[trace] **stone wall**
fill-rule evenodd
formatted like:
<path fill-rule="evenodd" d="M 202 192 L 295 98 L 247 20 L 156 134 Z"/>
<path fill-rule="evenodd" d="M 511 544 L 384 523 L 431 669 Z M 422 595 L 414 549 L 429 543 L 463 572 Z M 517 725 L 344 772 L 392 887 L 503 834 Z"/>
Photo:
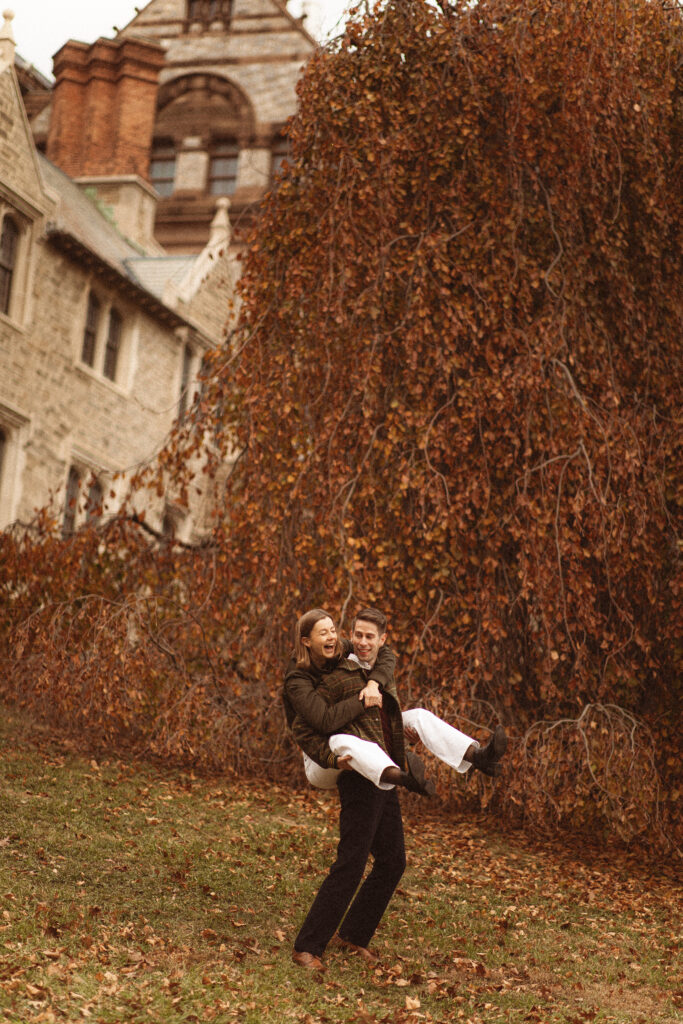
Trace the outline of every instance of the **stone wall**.
<path fill-rule="evenodd" d="M 6 403 L 28 426 L 19 494 L 15 496 L 14 516 L 24 521 L 51 498 L 57 515 L 63 503 L 69 466 L 75 465 L 86 474 L 93 470 L 108 494 L 113 472 L 133 469 L 156 453 L 171 427 L 178 410 L 183 344 L 176 332 L 131 303 L 87 269 L 54 249 L 45 239 L 38 244 L 32 319 L 22 334 L 0 324 L 0 408 Z M 123 318 L 123 342 L 116 381 L 107 380 L 101 371 L 107 307 L 111 301 Z M 93 369 L 80 361 L 89 289 L 93 288 L 101 301 L 105 320 Z M 119 499 L 107 500 L 113 510 Z"/>

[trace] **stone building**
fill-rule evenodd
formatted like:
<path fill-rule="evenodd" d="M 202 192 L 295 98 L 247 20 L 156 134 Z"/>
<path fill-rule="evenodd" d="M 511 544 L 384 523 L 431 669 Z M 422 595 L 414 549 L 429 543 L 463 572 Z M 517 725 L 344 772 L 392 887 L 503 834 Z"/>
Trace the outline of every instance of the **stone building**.
<path fill-rule="evenodd" d="M 55 87 L 49 92 L 25 73 L 22 85 L 36 143 L 49 159 L 78 182 L 94 189 L 104 202 L 126 218 L 127 234 L 130 217 L 153 215 L 153 235 L 168 253 L 198 253 L 207 241 L 217 196 L 230 197 L 234 238 L 238 244 L 253 222 L 257 202 L 268 189 L 288 147 L 282 130 L 296 108 L 296 84 L 303 65 L 316 47 L 313 39 L 287 9 L 286 0 L 150 0 L 112 40 L 99 39 L 93 44 L 67 41 L 54 57 Z"/>
<path fill-rule="evenodd" d="M 225 338 L 238 273 L 236 255 L 287 148 L 283 128 L 296 107 L 295 82 L 316 44 L 282 0 L 152 0 L 141 9 L 131 6 L 132 20 L 111 39 L 65 42 L 54 58 L 54 84 L 15 54 L 9 16 L 0 33 L 0 529 L 16 521 L 27 522 L 47 503 L 67 533 L 84 519 L 116 510 L 131 473 L 153 456 L 191 399 L 204 352 Z M 145 508 L 148 523 L 189 540 L 201 527 L 203 511 L 197 504 L 189 517 L 167 496 Z"/>
<path fill-rule="evenodd" d="M 48 505 L 67 533 L 83 519 L 116 510 L 130 473 L 153 456 L 191 399 L 204 352 L 224 340 L 238 270 L 230 244 L 229 199 L 214 197 L 207 242 L 198 254 L 165 254 L 153 237 L 155 194 L 147 182 L 135 172 L 113 181 L 110 204 L 104 184 L 98 198 L 98 179 L 76 182 L 35 148 L 25 108 L 26 90 L 39 93 L 41 84 L 20 68 L 18 77 L 9 17 L 0 30 L 0 407 L 0 529 L 16 521 L 30 522 L 37 508 Z M 172 494 L 147 507 L 148 520 L 159 529 L 191 539 L 194 524 L 175 507 Z M 123 39 L 114 44 L 120 61 L 151 76 L 161 54 L 158 45 Z M 50 108 L 37 102 L 38 115 Z"/>

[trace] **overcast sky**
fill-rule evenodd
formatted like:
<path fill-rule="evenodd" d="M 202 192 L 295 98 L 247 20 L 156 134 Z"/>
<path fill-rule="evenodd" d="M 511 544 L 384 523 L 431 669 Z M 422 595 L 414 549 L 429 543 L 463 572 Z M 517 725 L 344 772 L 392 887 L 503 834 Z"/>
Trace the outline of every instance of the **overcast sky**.
<path fill-rule="evenodd" d="M 145 7 L 144 0 L 12 0 L 5 6 L 14 10 L 15 16 L 12 25 L 18 53 L 44 74 L 51 76 L 53 54 L 70 38 L 90 43 L 100 36 L 112 37 L 113 26 L 124 27 L 135 15 L 135 6 Z M 343 11 L 350 5 L 349 0 L 290 0 L 289 10 L 298 16 L 303 8 L 308 14 L 306 25 L 311 34 L 322 40 L 339 25 Z"/>

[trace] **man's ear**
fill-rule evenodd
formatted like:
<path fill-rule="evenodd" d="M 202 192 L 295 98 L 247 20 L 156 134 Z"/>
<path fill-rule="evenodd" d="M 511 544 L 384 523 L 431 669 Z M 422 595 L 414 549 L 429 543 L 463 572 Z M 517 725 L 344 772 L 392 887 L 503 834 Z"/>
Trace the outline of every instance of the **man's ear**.
<path fill-rule="evenodd" d="M 384 645 L 386 641 L 387 637 L 387 636 L 386 632 L 380 636 L 379 643 L 380 647 Z"/>

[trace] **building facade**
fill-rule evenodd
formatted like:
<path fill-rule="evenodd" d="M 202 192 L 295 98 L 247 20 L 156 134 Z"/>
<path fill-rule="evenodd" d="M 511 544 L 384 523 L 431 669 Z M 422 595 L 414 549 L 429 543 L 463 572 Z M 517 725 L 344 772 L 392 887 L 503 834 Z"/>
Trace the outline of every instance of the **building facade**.
<path fill-rule="evenodd" d="M 86 519 L 116 511 L 133 473 L 156 453 L 192 399 L 204 352 L 223 342 L 230 325 L 237 272 L 226 198 L 215 199 L 208 240 L 198 255 L 165 255 L 152 236 L 154 195 L 148 183 L 134 173 L 114 183 L 111 206 L 97 196 L 97 189 L 75 181 L 35 149 L 16 70 L 9 17 L 0 31 L 0 233 L 0 528 L 31 521 L 39 508 L 47 506 L 66 534 Z M 156 529 L 191 540 L 194 524 L 169 494 L 144 509 Z M 121 60 L 150 64 L 157 57 L 125 41 L 117 44 Z M 131 223 L 125 235 L 115 223 L 127 214 Z"/>
<path fill-rule="evenodd" d="M 230 197 L 234 244 L 244 238 L 253 223 L 257 204 L 269 187 L 288 148 L 283 128 L 296 109 L 296 85 L 302 68 L 316 46 L 301 20 L 292 17 L 284 0 L 150 0 L 112 40 L 101 39 L 90 45 L 69 41 L 54 56 L 55 83 L 49 98 L 25 71 L 23 87 L 36 144 L 58 166 L 76 180 L 95 189 L 110 204 L 114 178 L 140 179 L 156 192 L 153 232 L 156 240 L 168 253 L 198 253 L 207 242 L 217 197 Z"/>

